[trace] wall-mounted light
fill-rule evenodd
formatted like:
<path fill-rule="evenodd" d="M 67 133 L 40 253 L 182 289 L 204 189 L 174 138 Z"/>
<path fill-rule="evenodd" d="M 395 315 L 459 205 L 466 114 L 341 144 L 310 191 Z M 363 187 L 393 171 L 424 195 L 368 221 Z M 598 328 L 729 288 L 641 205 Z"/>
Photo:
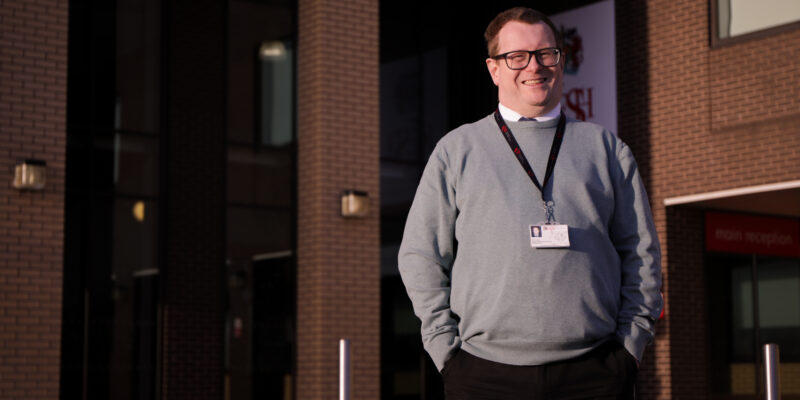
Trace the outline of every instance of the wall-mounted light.
<path fill-rule="evenodd" d="M 363 217 L 367 215 L 368 211 L 368 194 L 367 192 L 351 190 L 344 190 L 341 195 L 341 213 L 343 217 Z"/>
<path fill-rule="evenodd" d="M 15 167 L 15 174 L 13 183 L 13 187 L 20 190 L 42 190 L 46 183 L 46 165 L 45 161 L 33 159 L 26 159 L 18 162 Z"/>

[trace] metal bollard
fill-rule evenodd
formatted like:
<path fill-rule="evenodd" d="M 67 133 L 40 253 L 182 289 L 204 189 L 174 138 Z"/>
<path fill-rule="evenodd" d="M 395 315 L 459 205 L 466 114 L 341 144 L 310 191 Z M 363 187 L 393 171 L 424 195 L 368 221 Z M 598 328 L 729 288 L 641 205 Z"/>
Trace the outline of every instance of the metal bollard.
<path fill-rule="evenodd" d="M 351 396 L 351 364 L 350 360 L 351 356 L 350 339 L 340 339 L 339 344 L 339 400 L 350 400 Z"/>
<path fill-rule="evenodd" d="M 779 379 L 779 347 L 777 344 L 769 343 L 763 346 L 764 360 L 765 385 L 766 397 L 767 400 L 780 400 Z"/>

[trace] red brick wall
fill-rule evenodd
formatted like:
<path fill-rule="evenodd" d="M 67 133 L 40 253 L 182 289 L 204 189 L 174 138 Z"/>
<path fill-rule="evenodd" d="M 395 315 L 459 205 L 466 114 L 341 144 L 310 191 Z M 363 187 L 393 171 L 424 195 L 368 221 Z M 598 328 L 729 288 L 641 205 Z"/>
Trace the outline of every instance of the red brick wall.
<path fill-rule="evenodd" d="M 692 399 L 703 399 L 707 397 L 709 386 L 707 345 L 705 288 L 703 211 L 695 208 L 673 207 L 667 209 L 667 235 L 664 241 L 669 244 L 670 258 L 667 267 L 670 278 L 664 288 L 669 304 L 667 311 L 669 314 L 667 331 L 671 364 L 670 376 L 673 383 L 669 398 Z"/>
<path fill-rule="evenodd" d="M 376 399 L 380 397 L 379 380 L 380 323 L 379 290 L 380 286 L 379 257 L 379 89 L 378 2 L 374 0 L 348 0 L 344 1 L 300 0 L 298 12 L 299 35 L 298 74 L 298 222 L 297 399 L 328 399 L 337 397 L 338 341 L 342 337 L 352 339 L 353 399 Z M 370 214 L 364 219 L 345 219 L 340 216 L 339 192 L 346 189 L 362 190 L 369 193 Z"/>
<path fill-rule="evenodd" d="M 58 397 L 61 314 L 64 188 L 65 183 L 67 39 L 68 2 L 58 0 L 26 1 L 4 0 L 0 5 L 0 399 L 54 399 Z M 15 161 L 21 158 L 36 158 L 47 162 L 47 186 L 42 192 L 20 192 L 12 187 Z"/>
<path fill-rule="evenodd" d="M 800 62 L 800 29 L 714 49 L 710 48 L 707 1 L 649 1 L 648 31 L 649 105 L 653 171 L 654 203 L 660 204 L 664 198 L 767 183 L 800 179 L 800 131 L 797 127 L 800 120 L 800 77 L 797 73 Z"/>
<path fill-rule="evenodd" d="M 665 198 L 733 188 L 800 179 L 800 77 L 796 72 L 800 66 L 800 29 L 717 48 L 710 47 L 709 2 L 696 0 L 656 0 L 647 2 L 617 0 L 617 19 L 620 119 L 620 136 L 630 144 L 648 181 L 650 197 L 664 254 L 666 318 L 659 326 L 657 340 L 643 373 L 643 383 L 640 387 L 643 398 L 706 398 L 708 390 L 706 368 L 703 265 L 702 212 L 680 208 L 667 210 L 663 204 Z"/>

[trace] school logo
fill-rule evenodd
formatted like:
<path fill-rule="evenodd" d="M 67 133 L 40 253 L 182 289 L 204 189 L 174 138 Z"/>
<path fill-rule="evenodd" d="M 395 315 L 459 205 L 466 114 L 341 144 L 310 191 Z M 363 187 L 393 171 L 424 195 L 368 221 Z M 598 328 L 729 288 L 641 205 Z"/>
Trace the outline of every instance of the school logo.
<path fill-rule="evenodd" d="M 561 28 L 561 32 L 563 40 L 565 56 L 565 73 L 573 75 L 577 73 L 583 61 L 583 50 L 582 43 L 583 41 L 576 28 L 567 28 L 562 25 Z"/>
<path fill-rule="evenodd" d="M 577 75 L 584 60 L 583 45 L 583 40 L 576 27 L 567 28 L 561 24 L 561 32 L 563 40 L 564 50 L 564 74 Z M 572 87 L 565 91 L 564 96 L 565 104 L 567 108 L 576 119 L 585 121 L 593 117 L 592 100 L 592 87 Z"/>

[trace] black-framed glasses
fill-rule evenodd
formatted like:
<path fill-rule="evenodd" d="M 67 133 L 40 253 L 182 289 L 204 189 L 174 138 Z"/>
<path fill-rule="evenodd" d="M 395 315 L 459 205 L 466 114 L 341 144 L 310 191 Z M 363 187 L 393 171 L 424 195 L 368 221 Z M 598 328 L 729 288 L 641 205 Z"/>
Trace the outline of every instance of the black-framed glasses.
<path fill-rule="evenodd" d="M 512 70 L 520 70 L 525 68 L 529 65 L 532 54 L 535 58 L 537 63 L 543 67 L 551 67 L 557 65 L 560 61 L 562 51 L 557 48 L 554 47 L 550 48 L 545 48 L 531 51 L 521 50 L 513 51 L 490 57 L 497 60 L 501 58 L 505 59 L 507 67 Z"/>

